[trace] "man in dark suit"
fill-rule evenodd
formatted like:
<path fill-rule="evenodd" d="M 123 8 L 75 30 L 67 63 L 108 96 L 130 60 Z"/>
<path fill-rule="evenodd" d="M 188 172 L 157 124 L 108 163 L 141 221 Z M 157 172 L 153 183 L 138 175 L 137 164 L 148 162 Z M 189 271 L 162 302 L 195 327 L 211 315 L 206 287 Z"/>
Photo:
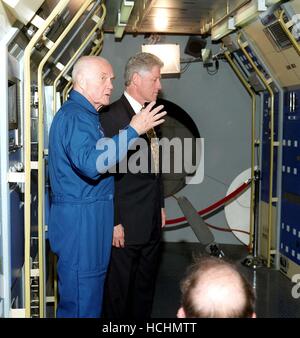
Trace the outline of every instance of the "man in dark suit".
<path fill-rule="evenodd" d="M 143 171 L 136 173 L 120 171 L 115 174 L 115 217 L 111 259 L 106 281 L 103 316 L 107 318 L 149 318 L 151 314 L 155 283 L 156 272 L 158 264 L 161 234 L 161 230 L 165 223 L 164 196 L 163 197 L 162 179 L 157 166 L 158 159 L 157 154 L 157 139 L 154 129 L 152 135 L 148 134 L 144 138 L 148 155 L 147 162 L 152 164 L 152 170 Z M 121 98 L 109 106 L 106 112 L 100 114 L 101 121 L 106 137 L 112 137 L 128 124 L 132 117 L 140 112 L 145 103 L 152 101 L 156 101 L 158 93 L 161 89 L 161 76 L 160 71 L 163 64 L 159 58 L 150 53 L 139 53 L 129 59 L 125 69 L 125 91 Z M 129 162 L 133 152 L 127 154 Z"/>

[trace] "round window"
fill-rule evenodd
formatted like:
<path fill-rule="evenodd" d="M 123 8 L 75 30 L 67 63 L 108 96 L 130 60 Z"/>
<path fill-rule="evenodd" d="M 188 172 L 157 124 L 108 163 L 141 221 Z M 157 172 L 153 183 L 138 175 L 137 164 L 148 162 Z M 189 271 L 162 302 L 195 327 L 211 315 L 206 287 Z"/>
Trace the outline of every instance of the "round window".
<path fill-rule="evenodd" d="M 158 99 L 156 104 L 163 104 L 168 114 L 165 118 L 165 122 L 160 127 L 159 133 L 161 148 L 164 191 L 165 198 L 173 195 L 182 189 L 186 184 L 186 177 L 194 175 L 199 165 L 199 160 L 200 156 L 195 152 L 199 152 L 199 148 L 196 147 L 196 139 L 200 139 L 200 134 L 196 125 L 188 113 L 176 104 L 164 99 Z"/>

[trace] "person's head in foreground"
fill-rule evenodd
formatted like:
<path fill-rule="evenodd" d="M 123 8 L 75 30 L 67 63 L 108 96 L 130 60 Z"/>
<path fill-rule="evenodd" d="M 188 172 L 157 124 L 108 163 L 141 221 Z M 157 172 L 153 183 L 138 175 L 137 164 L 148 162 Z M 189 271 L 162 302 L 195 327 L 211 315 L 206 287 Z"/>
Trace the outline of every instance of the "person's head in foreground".
<path fill-rule="evenodd" d="M 207 256 L 209 257 L 201 257 L 189 268 L 185 277 L 181 282 L 181 290 L 182 294 L 181 305 L 177 313 L 178 318 L 252 318 L 256 317 L 255 312 L 255 296 L 253 288 L 250 284 L 234 265 L 218 258 Z"/>

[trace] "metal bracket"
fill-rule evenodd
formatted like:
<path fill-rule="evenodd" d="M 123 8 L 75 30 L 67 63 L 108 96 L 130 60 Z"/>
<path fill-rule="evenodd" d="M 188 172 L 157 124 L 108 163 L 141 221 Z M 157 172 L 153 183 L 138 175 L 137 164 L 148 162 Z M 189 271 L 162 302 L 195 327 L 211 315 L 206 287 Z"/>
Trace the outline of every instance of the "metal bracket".
<path fill-rule="evenodd" d="M 31 277 L 38 277 L 39 275 L 39 269 L 31 269 L 30 274 Z"/>
<path fill-rule="evenodd" d="M 31 161 L 30 164 L 31 169 L 34 170 L 38 170 L 38 161 Z"/>
<path fill-rule="evenodd" d="M 25 183 L 25 173 L 23 172 L 8 172 L 7 175 L 7 181 L 10 183 Z"/>
<path fill-rule="evenodd" d="M 20 308 L 18 309 L 11 309 L 10 312 L 10 317 L 13 318 L 23 318 L 27 317 L 25 315 L 25 308 Z"/>
<path fill-rule="evenodd" d="M 31 21 L 31 25 L 32 23 L 35 27 L 39 28 L 44 24 L 45 20 L 41 17 L 39 15 L 35 15 Z"/>

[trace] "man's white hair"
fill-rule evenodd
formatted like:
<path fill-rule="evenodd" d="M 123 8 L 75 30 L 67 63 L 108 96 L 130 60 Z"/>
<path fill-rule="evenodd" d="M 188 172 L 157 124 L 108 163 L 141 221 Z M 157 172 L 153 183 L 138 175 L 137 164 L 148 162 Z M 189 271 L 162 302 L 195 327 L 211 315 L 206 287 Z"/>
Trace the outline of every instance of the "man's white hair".
<path fill-rule="evenodd" d="M 99 61 L 107 63 L 109 62 L 104 58 L 99 56 L 83 56 L 79 58 L 74 65 L 72 72 L 72 79 L 73 83 L 76 83 L 78 79 L 78 75 L 81 74 L 89 75 L 89 72 L 92 72 L 92 69 L 90 69 L 90 65 L 96 61 Z"/>

